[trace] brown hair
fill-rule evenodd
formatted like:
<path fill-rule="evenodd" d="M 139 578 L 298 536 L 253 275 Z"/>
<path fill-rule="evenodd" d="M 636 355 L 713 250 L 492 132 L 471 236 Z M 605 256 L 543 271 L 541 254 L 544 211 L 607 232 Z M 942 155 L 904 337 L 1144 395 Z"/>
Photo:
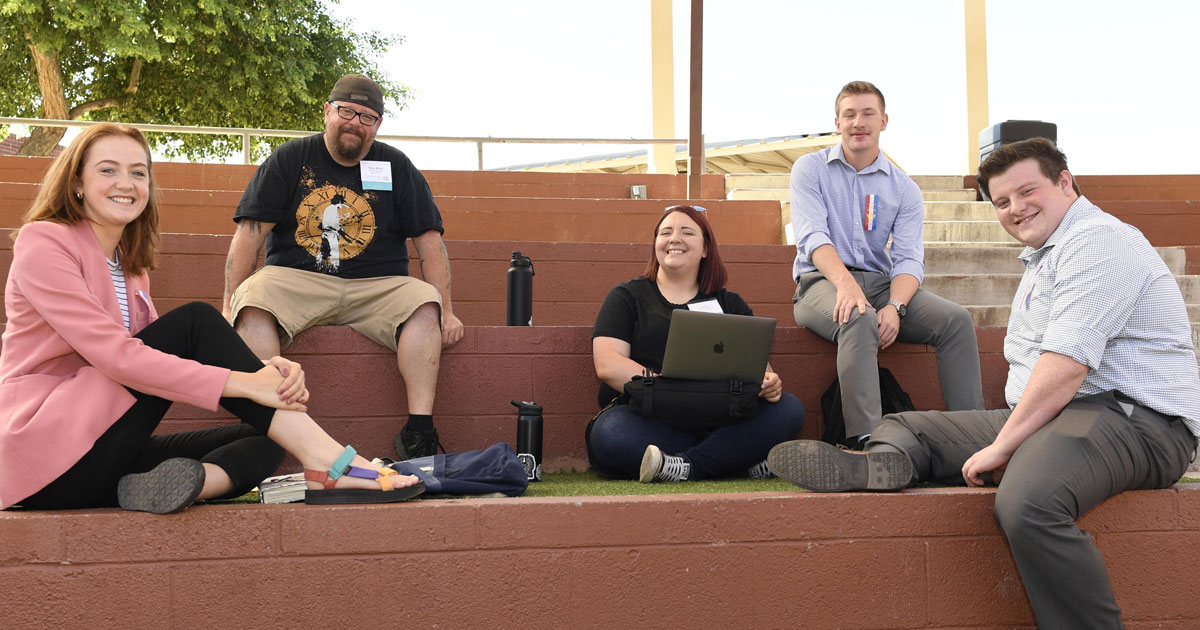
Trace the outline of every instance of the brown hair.
<path fill-rule="evenodd" d="M 127 125 L 104 123 L 87 127 L 75 139 L 52 163 L 29 210 L 23 217 L 23 222 L 46 221 L 75 225 L 85 220 L 82 201 L 73 194 L 79 185 L 84 161 L 91 146 L 99 139 L 112 136 L 123 136 L 135 140 L 146 152 L 149 197 L 142 213 L 125 227 L 118 245 L 124 271 L 132 275 L 141 275 L 156 267 L 156 252 L 159 241 L 159 215 L 157 190 L 154 180 L 148 144 L 140 131 Z"/>
<path fill-rule="evenodd" d="M 840 115 L 840 101 L 847 96 L 863 94 L 874 94 L 879 98 L 881 115 L 886 113 L 885 99 L 882 93 L 874 84 L 864 81 L 852 81 L 843 86 L 835 100 L 835 116 Z"/>
<path fill-rule="evenodd" d="M 671 213 L 680 212 L 692 219 L 699 226 L 708 255 L 701 259 L 697 275 L 700 295 L 710 294 L 724 287 L 728 277 L 727 272 L 720 255 L 714 233 L 704 213 L 692 206 L 678 205 L 667 207 L 653 229 L 654 238 L 657 238 L 658 230 L 662 223 Z M 643 276 L 652 281 L 656 281 L 659 267 L 653 238 L 649 262 Z"/>
<path fill-rule="evenodd" d="M 1039 137 L 1003 145 L 992 152 L 984 162 L 980 165 L 976 176 L 977 182 L 985 196 L 990 199 L 989 179 L 1005 172 L 1017 163 L 1029 159 L 1035 159 L 1042 174 L 1055 183 L 1063 171 L 1069 171 L 1065 154 L 1051 141 L 1045 138 Z M 1073 191 L 1078 195 L 1083 194 L 1072 176 Z"/>

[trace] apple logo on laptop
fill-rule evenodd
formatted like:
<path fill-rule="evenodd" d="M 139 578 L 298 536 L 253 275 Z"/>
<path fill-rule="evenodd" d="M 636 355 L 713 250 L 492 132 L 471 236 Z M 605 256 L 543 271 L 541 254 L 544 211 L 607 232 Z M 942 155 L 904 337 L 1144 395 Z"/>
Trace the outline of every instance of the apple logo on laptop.
<path fill-rule="evenodd" d="M 720 354 L 724 352 L 724 345 L 723 341 L 719 342 L 713 346 L 713 350 L 715 354 Z"/>

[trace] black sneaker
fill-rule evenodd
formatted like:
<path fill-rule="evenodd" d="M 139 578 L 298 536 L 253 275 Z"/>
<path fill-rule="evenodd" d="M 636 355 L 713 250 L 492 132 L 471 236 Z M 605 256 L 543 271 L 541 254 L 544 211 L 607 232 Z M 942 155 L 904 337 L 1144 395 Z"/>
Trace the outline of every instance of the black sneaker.
<path fill-rule="evenodd" d="M 439 436 L 436 428 L 418 432 L 410 429 L 406 426 L 395 436 L 394 445 L 400 461 L 432 456 L 440 450 L 442 454 L 446 452 L 440 443 Z"/>
<path fill-rule="evenodd" d="M 907 487 L 912 480 L 913 470 L 911 461 L 907 455 L 893 451 L 869 451 L 865 453 L 849 452 L 821 441 L 797 440 L 780 444 L 771 449 L 767 459 L 770 470 L 778 477 L 815 492 L 839 492 L 865 490 L 897 490 Z"/>

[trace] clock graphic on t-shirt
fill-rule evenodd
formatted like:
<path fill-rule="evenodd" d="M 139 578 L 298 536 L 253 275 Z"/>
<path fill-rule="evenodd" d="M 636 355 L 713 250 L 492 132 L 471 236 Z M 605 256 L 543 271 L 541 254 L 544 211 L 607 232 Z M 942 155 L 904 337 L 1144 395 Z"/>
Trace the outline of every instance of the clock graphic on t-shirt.
<path fill-rule="evenodd" d="M 362 252 L 372 240 L 376 229 L 375 216 L 367 200 L 357 193 L 343 186 L 327 185 L 315 189 L 300 202 L 296 212 L 297 225 L 296 242 L 314 257 L 318 270 L 328 273 L 337 273 L 342 262 L 353 258 Z"/>

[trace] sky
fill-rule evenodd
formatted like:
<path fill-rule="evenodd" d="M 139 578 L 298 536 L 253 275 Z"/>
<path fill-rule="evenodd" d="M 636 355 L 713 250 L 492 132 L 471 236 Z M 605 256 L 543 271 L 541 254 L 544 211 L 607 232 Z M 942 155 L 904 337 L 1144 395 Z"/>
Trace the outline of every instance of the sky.
<path fill-rule="evenodd" d="M 404 109 L 386 116 L 380 134 L 454 136 L 611 138 L 651 136 L 650 15 L 649 0 L 394 0 L 341 0 L 331 11 L 359 28 L 402 36 L 405 41 L 376 57 L 388 78 L 411 87 L 414 95 Z M 871 80 L 886 94 L 889 125 L 880 142 L 889 155 L 911 174 L 965 174 L 967 149 L 963 0 L 706 0 L 704 10 L 703 129 L 708 143 L 833 131 L 833 100 L 842 85 L 851 80 Z M 1200 126 L 1181 114 L 1196 109 L 1200 88 L 1195 67 L 1194 28 L 1200 21 L 1200 3 L 1189 0 L 993 0 L 987 3 L 989 121 L 1042 120 L 1058 124 L 1058 141 L 1076 174 L 1200 173 Z M 486 145 L 485 169 L 644 148 L 604 145 Z M 673 0 L 676 138 L 686 137 L 690 0 Z M 397 143 L 423 169 L 474 169 L 477 158 L 474 144 Z"/>

